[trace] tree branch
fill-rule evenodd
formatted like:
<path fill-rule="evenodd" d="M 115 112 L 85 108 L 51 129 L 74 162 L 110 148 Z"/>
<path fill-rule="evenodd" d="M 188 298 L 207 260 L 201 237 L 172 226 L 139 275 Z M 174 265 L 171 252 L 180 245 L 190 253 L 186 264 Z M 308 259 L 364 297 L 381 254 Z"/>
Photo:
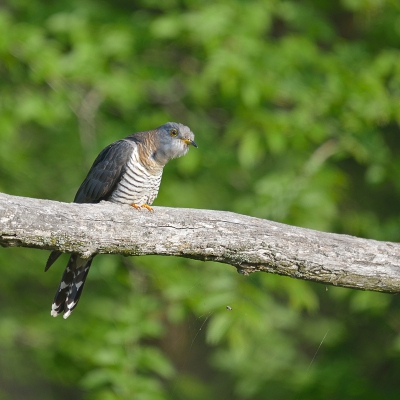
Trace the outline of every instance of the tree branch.
<path fill-rule="evenodd" d="M 244 275 L 257 271 L 263 271 L 327 284 L 366 290 L 394 293 L 400 292 L 400 244 L 363 239 L 346 235 L 327 233 L 291 226 L 229 212 L 206 210 L 154 207 L 154 213 L 136 210 L 132 207 L 103 202 L 99 204 L 76 204 L 12 196 L 0 193 L 0 245 L 4 247 L 18 246 L 78 253 L 85 257 L 97 253 L 121 254 L 127 256 L 150 255 L 170 255 L 202 260 L 210 260 L 233 265 Z"/>

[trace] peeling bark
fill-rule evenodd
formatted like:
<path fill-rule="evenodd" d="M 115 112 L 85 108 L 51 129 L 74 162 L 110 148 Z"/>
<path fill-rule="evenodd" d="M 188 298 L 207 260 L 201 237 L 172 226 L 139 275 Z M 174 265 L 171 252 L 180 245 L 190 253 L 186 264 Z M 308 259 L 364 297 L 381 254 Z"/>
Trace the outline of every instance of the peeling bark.
<path fill-rule="evenodd" d="M 207 210 L 154 207 L 154 214 L 146 210 L 138 211 L 132 207 L 103 202 L 99 204 L 78 204 L 12 196 L 0 193 L 0 246 L 5 247 L 18 246 L 78 253 L 85 257 L 95 254 L 121 254 L 127 256 L 151 255 L 177 256 L 201 260 L 209 260 L 234 265 L 240 273 L 247 275 L 258 270 L 331 285 L 382 292 L 395 293 L 400 292 L 400 244 L 377 241 L 295 227 L 230 212 Z"/>

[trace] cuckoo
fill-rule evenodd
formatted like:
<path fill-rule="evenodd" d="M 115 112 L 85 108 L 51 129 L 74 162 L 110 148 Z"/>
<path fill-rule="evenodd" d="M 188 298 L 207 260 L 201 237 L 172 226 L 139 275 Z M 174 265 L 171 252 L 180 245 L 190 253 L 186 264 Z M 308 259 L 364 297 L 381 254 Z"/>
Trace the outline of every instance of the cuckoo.
<path fill-rule="evenodd" d="M 153 212 L 151 205 L 157 196 L 161 180 L 163 169 L 169 160 L 183 156 L 188 152 L 190 145 L 197 147 L 192 131 L 186 126 L 173 122 L 169 122 L 153 130 L 135 133 L 121 140 L 114 142 L 101 151 L 95 160 L 85 179 L 78 190 L 74 200 L 75 203 L 97 203 L 103 200 L 121 204 L 130 205 L 137 209 L 145 208 Z M 55 317 L 63 312 L 63 318 L 67 318 L 77 305 L 85 283 L 94 255 L 88 258 L 82 258 L 77 254 L 72 254 L 69 260 L 56 293 L 52 306 L 51 315 Z M 54 250 L 50 255 L 45 268 L 46 272 L 62 253 Z"/>

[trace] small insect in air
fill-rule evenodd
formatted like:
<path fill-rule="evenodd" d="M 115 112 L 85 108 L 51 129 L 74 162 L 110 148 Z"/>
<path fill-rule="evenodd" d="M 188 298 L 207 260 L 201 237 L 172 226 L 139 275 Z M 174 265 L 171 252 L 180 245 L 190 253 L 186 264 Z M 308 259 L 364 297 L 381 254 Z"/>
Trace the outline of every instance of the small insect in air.
<path fill-rule="evenodd" d="M 229 306 L 226 306 L 226 309 L 230 311 L 233 309 Z"/>

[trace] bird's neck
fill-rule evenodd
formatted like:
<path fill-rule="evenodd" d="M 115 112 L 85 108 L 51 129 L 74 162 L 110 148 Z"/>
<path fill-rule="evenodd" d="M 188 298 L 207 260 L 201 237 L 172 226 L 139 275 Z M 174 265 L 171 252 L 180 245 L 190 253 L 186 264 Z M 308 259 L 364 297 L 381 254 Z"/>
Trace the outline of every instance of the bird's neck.
<path fill-rule="evenodd" d="M 149 155 L 149 156 L 155 163 L 163 168 L 171 158 L 165 154 L 162 150 L 158 149 L 157 150 L 150 154 Z"/>
<path fill-rule="evenodd" d="M 162 172 L 163 168 L 168 161 L 165 156 L 159 151 L 155 150 L 153 146 L 149 143 L 138 143 L 138 150 L 140 154 L 140 158 L 142 162 L 146 168 L 150 173 L 154 175 L 158 175 Z"/>

